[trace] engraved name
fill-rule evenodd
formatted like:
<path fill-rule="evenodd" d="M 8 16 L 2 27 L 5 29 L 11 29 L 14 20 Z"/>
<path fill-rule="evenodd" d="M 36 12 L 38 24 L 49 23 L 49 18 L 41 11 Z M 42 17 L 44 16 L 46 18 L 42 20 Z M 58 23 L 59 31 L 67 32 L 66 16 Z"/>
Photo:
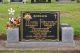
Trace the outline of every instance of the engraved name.
<path fill-rule="evenodd" d="M 46 15 L 33 15 L 33 17 L 41 17 L 39 18 L 43 17 L 41 18 L 45 17 L 49 17 Z"/>

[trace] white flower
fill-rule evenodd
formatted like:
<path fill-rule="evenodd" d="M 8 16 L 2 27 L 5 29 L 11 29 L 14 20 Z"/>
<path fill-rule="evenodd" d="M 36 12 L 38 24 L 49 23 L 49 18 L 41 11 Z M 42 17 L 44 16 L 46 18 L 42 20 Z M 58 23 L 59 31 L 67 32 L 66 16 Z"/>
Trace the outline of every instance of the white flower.
<path fill-rule="evenodd" d="M 14 11 L 11 7 L 10 9 L 8 9 L 9 14 L 14 15 L 15 11 L 15 9 Z"/>
<path fill-rule="evenodd" d="M 9 18 L 9 21 L 14 22 L 14 18 Z"/>

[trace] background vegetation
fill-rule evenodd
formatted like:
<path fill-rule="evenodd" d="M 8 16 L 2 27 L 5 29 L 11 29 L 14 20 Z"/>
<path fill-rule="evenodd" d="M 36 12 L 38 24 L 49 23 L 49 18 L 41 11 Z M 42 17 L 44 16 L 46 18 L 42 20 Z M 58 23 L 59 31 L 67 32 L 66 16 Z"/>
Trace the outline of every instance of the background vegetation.
<path fill-rule="evenodd" d="M 51 2 L 53 3 L 47 3 L 43 4 L 45 3 L 39 4 L 41 3 L 37 4 L 39 3 L 35 4 L 31 4 L 29 0 L 28 3 L 25 4 L 21 3 L 6 3 L 2 4 L 1 2 L 0 7 L 0 33 L 6 33 L 5 25 L 8 20 L 8 19 L 10 16 L 8 13 L 8 9 L 11 8 L 13 8 L 16 12 L 15 11 L 15 16 L 13 17 L 18 16 L 20 16 L 20 12 L 26 10 L 24 11 L 31 10 L 48 10 L 57 11 L 55 10 L 60 11 L 60 22 L 63 23 L 67 23 L 71 25 L 74 29 L 76 37 L 77 36 L 79 36 L 80 34 L 80 3 L 73 3 L 75 2 L 70 3 L 66 3 L 60 4 L 62 3 L 57 3 L 54 1 Z"/>

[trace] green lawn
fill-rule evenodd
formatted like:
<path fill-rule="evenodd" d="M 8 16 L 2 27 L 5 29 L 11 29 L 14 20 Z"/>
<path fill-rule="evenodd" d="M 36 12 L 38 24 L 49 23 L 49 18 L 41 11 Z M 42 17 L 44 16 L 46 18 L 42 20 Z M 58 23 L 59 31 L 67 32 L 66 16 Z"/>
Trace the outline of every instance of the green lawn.
<path fill-rule="evenodd" d="M 0 53 L 53 53 L 50 51 L 0 51 Z"/>
<path fill-rule="evenodd" d="M 11 8 L 15 9 L 16 10 L 15 15 L 16 16 L 20 16 L 20 12 L 24 10 L 27 10 L 25 11 L 30 10 L 51 10 L 56 11 L 54 10 L 60 11 L 60 16 L 61 14 L 60 18 L 60 22 L 63 23 L 67 23 L 71 25 L 74 29 L 75 31 L 75 35 L 80 35 L 80 4 L 79 3 L 75 4 L 77 3 L 74 3 L 70 4 L 72 3 L 64 4 L 53 3 L 49 4 L 51 3 L 39 4 L 41 3 L 37 4 L 33 4 L 29 3 L 25 4 L 20 3 L 16 4 L 18 3 L 10 3 L 12 4 L 8 3 L 10 4 L 0 4 L 0 33 L 5 33 L 6 32 L 5 25 L 6 21 L 7 22 L 9 17 L 11 16 L 9 15 L 8 14 L 8 9 Z"/>

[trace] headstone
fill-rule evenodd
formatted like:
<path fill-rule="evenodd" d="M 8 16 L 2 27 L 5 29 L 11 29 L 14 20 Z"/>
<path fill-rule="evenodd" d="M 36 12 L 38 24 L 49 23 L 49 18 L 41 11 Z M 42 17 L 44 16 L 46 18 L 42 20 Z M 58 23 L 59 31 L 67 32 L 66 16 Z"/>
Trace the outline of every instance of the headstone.
<path fill-rule="evenodd" d="M 24 0 L 10 0 L 10 2 L 22 2 Z"/>
<path fill-rule="evenodd" d="M 21 32 L 20 30 L 21 34 L 21 38 L 24 39 L 28 40 L 32 39 L 37 40 L 35 39 L 40 40 L 45 39 L 45 40 L 49 39 L 50 40 L 55 40 L 59 41 L 59 35 L 60 37 L 59 30 L 59 12 L 55 11 L 26 11 L 22 12 L 22 14 L 23 18 L 22 16 L 21 28 Z M 24 19 L 25 18 L 27 19 Z"/>
<path fill-rule="evenodd" d="M 0 0 L 1 3 L 3 1 L 1 0 Z"/>
<path fill-rule="evenodd" d="M 64 3 L 71 2 L 71 0 L 55 0 L 58 2 Z"/>
<path fill-rule="evenodd" d="M 70 25 L 66 24 L 61 24 L 60 26 L 60 20 L 59 16 L 60 18 L 59 11 L 22 11 L 21 14 L 21 22 L 19 32 L 18 29 L 11 29 L 7 30 L 7 41 L 6 46 L 9 47 L 49 47 L 58 46 L 56 47 L 61 46 L 75 46 L 75 43 L 73 37 L 74 39 L 74 31 L 72 27 Z"/>
<path fill-rule="evenodd" d="M 31 3 L 51 3 L 51 0 L 31 0 Z"/>

